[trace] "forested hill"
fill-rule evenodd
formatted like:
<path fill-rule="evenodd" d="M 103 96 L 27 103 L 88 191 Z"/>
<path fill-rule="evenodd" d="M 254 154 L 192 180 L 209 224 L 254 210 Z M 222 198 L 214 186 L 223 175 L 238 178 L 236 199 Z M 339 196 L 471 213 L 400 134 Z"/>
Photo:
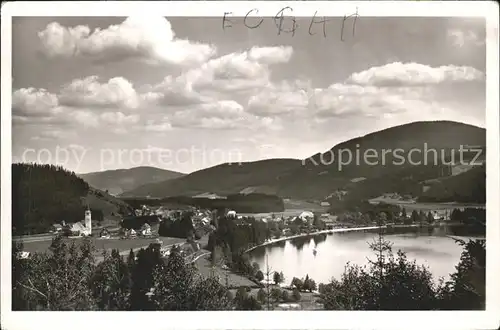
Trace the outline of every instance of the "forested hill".
<path fill-rule="evenodd" d="M 92 218 L 99 222 L 105 216 L 111 214 L 128 213 L 129 209 L 127 204 L 90 187 L 87 182 L 80 178 L 73 172 L 68 171 L 58 165 L 23 164 L 12 164 L 12 225 L 13 235 L 31 234 L 47 232 L 53 224 L 63 221 L 74 222 L 83 220 L 85 208 L 89 205 L 92 211 Z"/>
<path fill-rule="evenodd" d="M 88 173 L 78 175 L 93 187 L 109 192 L 111 194 L 117 195 L 149 183 L 165 181 L 181 177 L 185 174 L 148 166 L 142 166 L 128 169 L 122 169 Z"/>

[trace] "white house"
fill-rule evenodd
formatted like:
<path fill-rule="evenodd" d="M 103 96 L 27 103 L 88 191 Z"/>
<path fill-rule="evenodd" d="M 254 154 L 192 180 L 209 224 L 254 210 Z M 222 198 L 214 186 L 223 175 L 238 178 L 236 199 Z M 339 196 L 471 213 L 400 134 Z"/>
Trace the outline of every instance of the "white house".
<path fill-rule="evenodd" d="M 312 212 L 308 211 L 303 211 L 298 217 L 305 223 L 312 223 L 312 222 L 314 218 L 314 214 Z"/>
<path fill-rule="evenodd" d="M 151 230 L 151 226 L 149 224 L 145 223 L 141 228 L 141 235 L 144 236 L 150 236 L 152 235 Z"/>

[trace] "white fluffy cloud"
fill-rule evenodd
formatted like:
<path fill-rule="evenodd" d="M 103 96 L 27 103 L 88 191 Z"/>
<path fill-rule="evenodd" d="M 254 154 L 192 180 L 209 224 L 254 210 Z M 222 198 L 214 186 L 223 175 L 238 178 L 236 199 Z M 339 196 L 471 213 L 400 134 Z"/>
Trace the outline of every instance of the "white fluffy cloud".
<path fill-rule="evenodd" d="M 354 73 L 343 83 L 335 83 L 326 88 L 314 88 L 307 82 L 296 81 L 292 83 L 288 82 L 273 83 L 248 99 L 247 111 L 261 117 L 276 117 L 285 118 L 290 117 L 291 121 L 296 120 L 316 121 L 323 122 L 330 119 L 357 116 L 377 118 L 386 118 L 399 115 L 426 113 L 430 116 L 453 112 L 449 105 L 439 101 L 439 87 L 455 83 L 469 83 L 484 80 L 484 73 L 471 67 L 442 66 L 435 68 L 428 66 L 414 63 L 404 64 L 398 62 L 379 67 L 374 67 L 358 73 Z"/>
<path fill-rule="evenodd" d="M 162 106 L 186 106 L 200 104 L 212 101 L 210 97 L 205 96 L 193 90 L 191 85 L 180 79 L 179 78 L 175 79 L 171 76 L 167 76 L 162 82 L 154 86 L 148 86 L 144 89 L 148 90 L 140 96 L 146 103 L 155 104 Z"/>
<path fill-rule="evenodd" d="M 57 111 L 58 99 L 56 95 L 51 93 L 44 89 L 38 89 L 30 87 L 31 88 L 22 88 L 13 92 L 12 99 L 12 107 L 14 115 L 22 116 L 41 117 L 54 115 Z"/>
<path fill-rule="evenodd" d="M 123 78 L 119 77 L 110 79 L 107 83 L 99 84 L 97 77 L 92 76 L 81 80 L 75 80 L 62 88 L 59 94 L 51 93 L 44 89 L 26 88 L 15 90 L 12 95 L 13 124 L 35 126 L 40 128 L 57 126 L 60 133 L 64 128 L 70 131 L 80 128 L 86 129 L 104 127 L 126 127 L 138 123 L 140 119 L 139 114 L 125 114 L 121 111 L 115 110 L 137 108 L 139 104 L 138 96 L 131 84 Z M 46 140 L 49 136 L 41 136 L 37 136 Z M 52 127 L 48 132 L 55 131 Z M 56 134 L 49 137 L 56 138 Z"/>
<path fill-rule="evenodd" d="M 104 29 L 97 29 L 93 31 L 87 26 L 65 27 L 56 22 L 49 23 L 44 30 L 38 33 L 45 54 L 51 57 L 66 57 L 81 56 L 103 61 L 114 61 L 132 58 L 139 58 L 152 63 L 167 63 L 179 65 L 189 65 L 202 63 L 215 54 L 216 49 L 210 45 L 192 42 L 188 40 L 176 38 L 169 21 L 165 17 L 147 15 L 147 16 L 130 17 L 120 24 L 110 26 Z"/>
<path fill-rule="evenodd" d="M 447 32 L 447 37 L 451 42 L 455 46 L 460 48 L 469 45 L 477 46 L 481 46 L 485 44 L 485 40 L 480 40 L 479 36 L 473 31 L 469 30 L 453 29 L 449 29 Z"/>
<path fill-rule="evenodd" d="M 211 60 L 197 68 L 190 70 L 178 79 L 184 82 L 193 89 L 204 90 L 208 89 L 224 92 L 232 92 L 248 90 L 264 87 L 269 84 L 270 73 L 268 65 L 286 62 L 290 60 L 292 53 L 292 47 L 253 47 L 251 50 L 237 53 L 231 53 Z"/>
<path fill-rule="evenodd" d="M 285 63 L 289 61 L 292 55 L 293 51 L 292 47 L 287 46 L 285 47 L 255 47 L 251 48 L 248 54 L 250 59 L 259 62 L 268 64 Z"/>
<path fill-rule="evenodd" d="M 185 110 L 178 111 L 172 116 L 171 120 L 173 126 L 180 127 L 211 128 L 216 129 L 227 129 L 239 127 L 245 119 L 246 115 L 242 106 L 237 102 L 230 100 L 224 100 L 211 103 L 202 104 L 198 106 Z"/>
<path fill-rule="evenodd" d="M 111 78 L 107 83 L 100 83 L 97 76 L 91 76 L 86 78 L 73 80 L 72 82 L 63 88 L 59 96 L 59 100 L 61 105 L 76 107 L 118 108 L 125 108 L 134 109 L 138 107 L 139 103 L 139 98 L 132 84 L 124 78 L 120 77 Z"/>
<path fill-rule="evenodd" d="M 472 67 L 451 65 L 436 67 L 431 67 L 426 65 L 415 63 L 408 63 L 394 62 L 383 66 L 373 67 L 362 72 L 354 73 L 348 78 L 348 82 L 362 85 L 385 86 L 425 85 L 432 84 L 462 82 L 481 81 L 485 79 L 484 73 Z"/>
<path fill-rule="evenodd" d="M 298 82 L 290 83 L 285 81 L 278 84 L 270 84 L 268 88 L 262 89 L 258 94 L 253 95 L 249 98 L 247 107 L 248 111 L 258 116 L 280 116 L 288 114 L 297 114 L 297 112 L 303 112 L 309 108 L 310 99 L 312 95 L 310 86 L 304 87 L 305 83 Z"/>

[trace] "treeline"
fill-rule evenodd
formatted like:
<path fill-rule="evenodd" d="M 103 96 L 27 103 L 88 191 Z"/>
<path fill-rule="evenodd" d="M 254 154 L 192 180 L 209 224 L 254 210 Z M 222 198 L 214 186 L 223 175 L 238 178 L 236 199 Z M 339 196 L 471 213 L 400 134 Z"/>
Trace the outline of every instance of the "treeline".
<path fill-rule="evenodd" d="M 178 212 L 171 217 L 165 218 L 161 221 L 159 227 L 158 232 L 159 236 L 170 237 L 186 238 L 195 236 L 195 229 L 192 222 L 193 212 L 191 211 L 184 211 L 182 212 Z M 196 237 L 197 239 L 201 238 L 201 234 L 200 236 Z"/>
<path fill-rule="evenodd" d="M 384 240 L 371 245 L 372 249 L 376 254 L 376 258 L 370 261 L 369 267 L 362 267 L 355 265 L 348 265 L 340 280 L 333 279 L 329 284 L 319 284 L 320 300 L 326 310 L 485 310 L 485 241 L 458 241 L 464 248 L 456 270 L 446 282 L 441 278 L 437 284 L 427 268 L 407 259 L 405 253 L 399 251 L 394 256 L 390 243 Z"/>
<path fill-rule="evenodd" d="M 466 172 L 444 179 L 437 183 L 432 185 L 429 190 L 422 194 L 417 200 L 421 202 L 448 202 L 471 203 L 480 203 L 482 204 L 486 202 L 486 172 L 485 165 L 483 165 L 478 167 L 471 169 Z"/>
<path fill-rule="evenodd" d="M 18 259 L 15 254 L 23 247 L 13 246 L 12 289 L 12 310 L 52 310 L 61 311 L 68 310 L 137 311 L 160 310 L 231 310 L 232 302 L 228 297 L 226 288 L 220 284 L 219 279 L 214 277 L 202 278 L 197 272 L 193 265 L 186 264 L 178 248 L 173 248 L 169 257 L 165 259 L 161 257 L 159 245 L 152 244 L 146 249 L 141 249 L 136 255 L 132 250 L 126 260 L 115 250 L 105 256 L 104 260 L 97 265 L 94 258 L 95 248 L 88 239 L 78 246 L 66 244 L 63 240 L 54 240 L 51 252 L 32 255 L 31 259 Z"/>
<path fill-rule="evenodd" d="M 284 201 L 279 197 L 274 195 L 256 194 L 232 194 L 223 199 L 198 198 L 183 196 L 170 197 L 159 199 L 135 198 L 124 198 L 122 199 L 135 208 L 139 208 L 143 205 L 156 206 L 164 205 L 181 206 L 190 206 L 205 209 L 229 209 L 241 213 L 253 213 L 276 212 L 280 212 L 284 211 Z"/>
<path fill-rule="evenodd" d="M 32 164 L 12 164 L 12 224 L 13 235 L 33 234 L 47 232 L 54 223 L 58 223 L 64 220 L 69 223 L 83 220 L 85 207 L 82 203 L 82 198 L 86 196 L 89 190 L 88 183 L 76 176 L 75 172 L 70 172 L 59 166 Z"/>
<path fill-rule="evenodd" d="M 142 249 L 136 254 L 131 251 L 125 260 L 116 250 L 104 255 L 104 260 L 96 265 L 94 245 L 87 239 L 77 247 L 74 242 L 69 245 L 62 239 L 54 239 L 50 252 L 33 254 L 29 259 L 18 259 L 17 254 L 23 246 L 14 245 L 12 251 L 12 310 L 49 310 L 59 311 L 68 310 L 138 311 L 161 310 L 258 310 L 271 302 L 270 308 L 278 302 L 300 301 L 300 291 L 313 291 L 319 289 L 318 301 L 328 310 L 485 310 L 485 241 L 459 241 L 464 249 L 455 271 L 447 281 L 434 282 L 428 269 L 409 260 L 403 252 L 393 255 L 390 243 L 382 239 L 370 245 L 376 256 L 367 268 L 349 264 L 340 279 L 333 279 L 330 283 L 317 285 L 308 275 L 305 279 L 294 278 L 291 282 L 292 295 L 282 289 L 259 290 L 256 297 L 250 294 L 250 288 L 240 287 L 234 297 L 227 286 L 221 285 L 221 279 L 215 276 L 203 277 L 192 264 L 186 264 L 178 247 L 173 247 L 169 258 L 161 258 L 159 244 L 152 244 L 146 249 Z M 252 266 L 256 277 L 263 279 L 264 275 L 258 267 Z M 276 284 L 283 282 L 282 274 L 274 273 L 273 279 Z"/>
<path fill-rule="evenodd" d="M 254 268 L 251 263 L 248 254 L 244 252 L 249 248 L 261 244 L 267 239 L 272 236 L 267 224 L 252 217 L 246 217 L 240 220 L 229 217 L 223 216 L 218 218 L 217 222 L 216 231 L 210 234 L 208 241 L 207 248 L 211 253 L 212 262 L 215 263 L 223 262 L 235 272 L 246 275 L 255 275 Z"/>
<path fill-rule="evenodd" d="M 121 227 L 126 229 L 130 229 L 139 230 L 144 224 L 148 224 L 151 226 L 156 224 L 160 221 L 159 220 L 158 216 L 154 215 L 150 215 L 146 216 L 133 216 L 125 217 L 121 222 Z"/>
<path fill-rule="evenodd" d="M 454 209 L 451 213 L 450 217 L 452 221 L 460 222 L 461 224 L 465 225 L 464 231 L 468 234 L 482 235 L 486 235 L 486 210 L 479 208 L 466 208 L 462 210 L 458 209 Z"/>

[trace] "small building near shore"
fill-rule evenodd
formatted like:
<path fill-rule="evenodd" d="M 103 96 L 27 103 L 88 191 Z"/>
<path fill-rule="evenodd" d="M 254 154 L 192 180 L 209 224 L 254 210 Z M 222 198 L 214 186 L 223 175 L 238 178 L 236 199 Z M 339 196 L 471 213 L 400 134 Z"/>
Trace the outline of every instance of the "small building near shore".
<path fill-rule="evenodd" d="M 51 228 L 51 232 L 55 233 L 59 233 L 63 230 L 63 226 L 59 224 L 53 224 Z"/>

